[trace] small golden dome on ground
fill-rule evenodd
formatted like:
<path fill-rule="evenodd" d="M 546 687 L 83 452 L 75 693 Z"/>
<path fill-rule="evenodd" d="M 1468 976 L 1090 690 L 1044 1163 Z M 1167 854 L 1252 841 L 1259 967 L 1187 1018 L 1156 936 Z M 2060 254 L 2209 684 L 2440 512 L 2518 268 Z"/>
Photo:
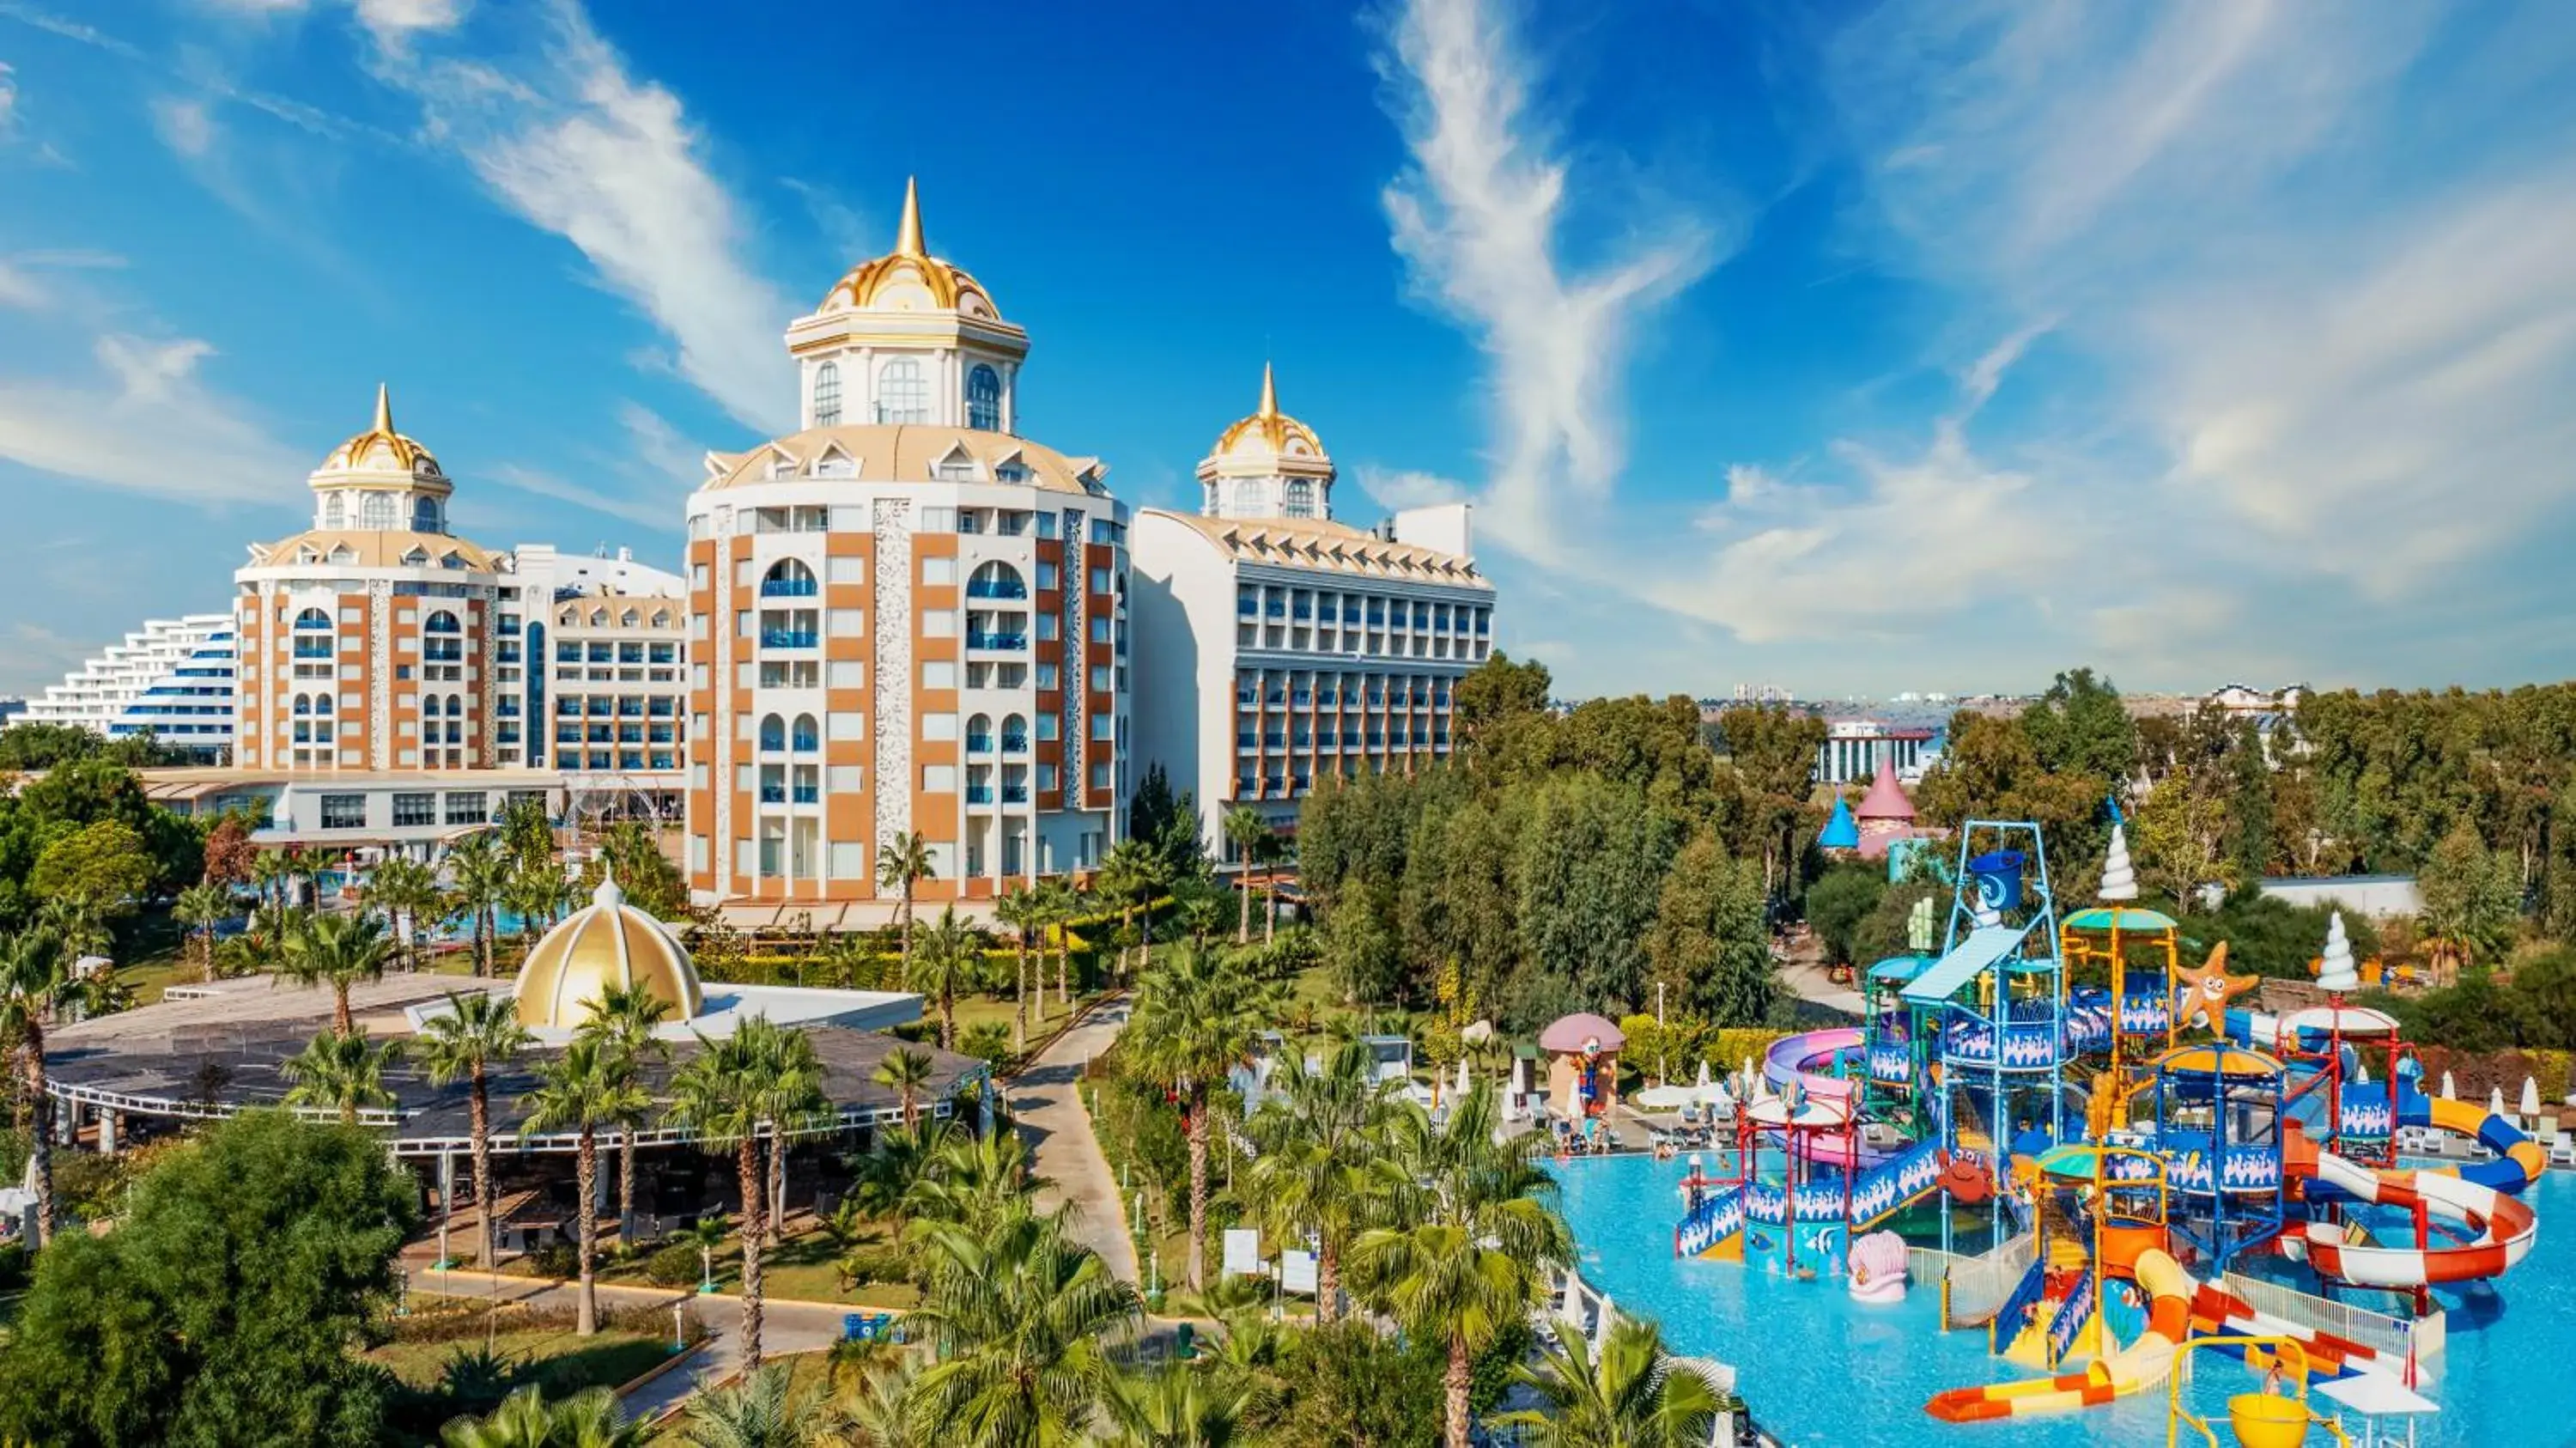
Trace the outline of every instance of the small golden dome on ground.
<path fill-rule="evenodd" d="M 688 952 L 661 923 L 642 910 L 626 905 L 619 887 L 605 879 L 593 894 L 593 903 L 552 928 L 530 952 L 513 988 L 519 1022 L 532 1029 L 573 1030 L 581 1025 L 590 1006 L 610 987 L 631 988 L 640 985 L 672 1007 L 668 1022 L 685 1023 L 702 1013 L 705 1000 Z"/>

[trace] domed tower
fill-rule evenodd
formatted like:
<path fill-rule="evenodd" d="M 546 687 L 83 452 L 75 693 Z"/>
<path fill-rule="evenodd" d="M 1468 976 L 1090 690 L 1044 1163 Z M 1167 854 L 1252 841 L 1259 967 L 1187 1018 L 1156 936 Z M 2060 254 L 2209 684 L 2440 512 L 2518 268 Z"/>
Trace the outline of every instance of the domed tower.
<path fill-rule="evenodd" d="M 334 448 L 308 480 L 316 496 L 314 527 L 318 530 L 406 531 L 435 535 L 447 532 L 446 507 L 454 489 L 434 455 L 417 441 L 394 430 L 388 388 L 380 382 L 372 425 Z"/>
<path fill-rule="evenodd" d="M 1313 430 L 1278 407 L 1273 369 L 1265 363 L 1259 404 L 1254 413 L 1228 426 L 1195 471 L 1203 486 L 1203 515 L 1236 519 L 1271 518 L 1331 519 L 1330 493 L 1337 471 Z"/>
<path fill-rule="evenodd" d="M 568 1032 L 581 1026 L 591 1005 L 609 989 L 643 989 L 670 1009 L 666 1022 L 685 1026 L 704 1011 L 703 991 L 689 953 L 660 921 L 626 901 L 614 882 L 603 879 L 593 893 L 592 903 L 553 927 L 530 951 L 513 987 L 519 1024 L 535 1030 Z"/>
<path fill-rule="evenodd" d="M 928 252 L 915 182 L 908 181 L 894 250 L 855 266 L 832 287 L 814 313 L 796 320 L 787 331 L 787 348 L 799 363 L 802 426 L 807 429 L 866 424 L 931 424 L 995 433 L 1016 433 L 1015 382 L 1030 345 L 1025 330 L 1002 317 L 988 290 L 963 269 Z"/>

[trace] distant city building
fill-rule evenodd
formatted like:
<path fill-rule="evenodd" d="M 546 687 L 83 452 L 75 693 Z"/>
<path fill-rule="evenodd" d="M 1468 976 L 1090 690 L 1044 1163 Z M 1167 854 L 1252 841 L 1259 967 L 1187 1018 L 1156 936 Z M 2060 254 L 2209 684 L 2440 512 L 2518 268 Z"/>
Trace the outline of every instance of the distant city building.
<path fill-rule="evenodd" d="M 1099 460 L 1065 455 L 1018 435 L 1017 383 L 1030 340 L 970 274 L 927 251 L 916 194 L 908 189 L 894 251 L 855 266 L 786 335 L 799 380 L 802 430 L 738 454 L 709 454 L 707 479 L 687 502 L 690 698 L 687 873 L 701 902 L 864 903 L 891 897 L 877 882 L 877 851 L 889 838 L 918 833 L 932 870 L 917 892 L 927 900 L 992 898 L 1020 880 L 1095 868 L 1117 832 L 1127 778 L 1126 507 L 1107 492 Z"/>
<path fill-rule="evenodd" d="M 25 715 L 29 707 L 29 701 L 20 696 L 0 696 L 0 726 Z"/>
<path fill-rule="evenodd" d="M 2422 895 L 2415 877 L 2383 874 L 2322 877 L 2265 877 L 2259 881 L 2259 894 L 2297 907 L 2332 907 L 2375 918 L 2421 914 Z"/>
<path fill-rule="evenodd" d="M 1464 504 L 1405 510 L 1375 532 L 1333 518 L 1334 465 L 1313 430 L 1280 410 L 1272 375 L 1266 367 L 1257 410 L 1225 429 L 1197 470 L 1203 493 L 1198 515 L 1149 508 L 1138 515 L 1134 558 L 1138 737 L 1142 758 L 1164 766 L 1175 788 L 1193 791 L 1212 851 L 1228 854 L 1221 818 L 1233 805 L 1252 805 L 1279 828 L 1293 823 L 1298 805 L 1320 777 L 1411 770 L 1451 754 L 1453 685 L 1490 655 L 1494 588 L 1472 559 L 1470 516 Z"/>
<path fill-rule="evenodd" d="M 1899 780 L 1918 781 L 1932 757 L 1936 731 L 1926 727 L 1895 726 L 1873 719 L 1841 719 L 1828 722 L 1828 736 L 1819 748 L 1816 776 L 1821 783 L 1838 786 L 1891 770 Z"/>
<path fill-rule="evenodd" d="M 79 727 L 115 740 L 145 733 L 201 763 L 219 763 L 230 757 L 235 735 L 235 653 L 233 616 L 217 613 L 151 620 L 89 660 L 24 708 L 28 721 Z"/>

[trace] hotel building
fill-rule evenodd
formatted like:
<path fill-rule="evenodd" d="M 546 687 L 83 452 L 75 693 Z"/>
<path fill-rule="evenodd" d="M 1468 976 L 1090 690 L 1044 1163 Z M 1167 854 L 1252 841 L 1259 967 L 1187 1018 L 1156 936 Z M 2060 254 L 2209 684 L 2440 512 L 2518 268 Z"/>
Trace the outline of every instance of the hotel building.
<path fill-rule="evenodd" d="M 1334 465 L 1313 430 L 1279 410 L 1273 378 L 1266 368 L 1257 410 L 1224 430 L 1197 469 L 1203 496 L 1198 515 L 1148 508 L 1138 515 L 1134 558 L 1139 752 L 1196 794 L 1212 851 L 1225 852 L 1220 819 L 1233 806 L 1248 803 L 1285 828 L 1318 777 L 1411 769 L 1450 755 L 1453 684 L 1490 654 L 1494 588 L 1472 561 L 1468 509 L 1461 505 L 1406 510 L 1372 532 L 1333 517 Z"/>
<path fill-rule="evenodd" d="M 1919 781 L 1937 751 L 1935 730 L 1928 727 L 1895 726 L 1879 720 L 1860 718 L 1829 720 L 1827 738 L 1820 746 L 1816 766 L 1817 782 L 1837 787 L 1890 770 L 1900 781 Z"/>
<path fill-rule="evenodd" d="M 29 703 L 23 717 L 30 721 L 84 728 L 114 740 L 149 732 L 160 745 L 182 751 L 199 763 L 221 763 L 230 756 L 235 737 L 234 618 L 219 612 L 148 621 Z"/>
<path fill-rule="evenodd" d="M 1115 835 L 1127 787 L 1126 507 L 1105 491 L 1100 461 L 1065 455 L 1017 434 L 1018 387 L 1030 340 L 969 273 L 927 251 L 916 193 L 908 188 L 895 250 L 851 269 L 785 337 L 799 375 L 801 430 L 738 454 L 709 454 L 707 480 L 688 502 L 688 873 L 700 901 L 846 904 L 877 900 L 876 850 L 891 835 L 918 832 L 934 868 L 915 893 L 928 900 L 989 898 L 1018 880 L 1094 867 Z"/>

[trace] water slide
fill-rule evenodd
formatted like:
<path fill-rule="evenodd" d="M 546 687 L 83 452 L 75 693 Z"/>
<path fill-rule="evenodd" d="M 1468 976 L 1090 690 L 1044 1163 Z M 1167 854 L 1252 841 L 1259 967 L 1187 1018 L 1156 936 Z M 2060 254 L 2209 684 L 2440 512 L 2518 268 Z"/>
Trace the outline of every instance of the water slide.
<path fill-rule="evenodd" d="M 2348 1241 L 2342 1224 L 2312 1220 L 2281 1240 L 2285 1254 L 2306 1259 L 2322 1277 L 2358 1286 L 2399 1289 L 2483 1279 L 2500 1275 L 2527 1256 L 2536 1237 L 2537 1219 L 2531 1207 L 2486 1180 L 2434 1170 L 2370 1168 L 2318 1148 L 2294 1122 L 2285 1122 L 2285 1172 L 2305 1182 L 2308 1202 L 2347 1200 L 2417 1212 L 2465 1235 L 2463 1243 L 2418 1247 Z M 2525 1165 L 2508 1154 L 2480 1167 L 2510 1166 L 2518 1174 Z M 2469 1114 L 2493 1122 L 2487 1113 L 2469 1107 Z M 2494 1123 L 2519 1138 L 2510 1124 Z M 2437 1125 L 2448 1112 L 2433 1112 Z M 2436 1101 L 2436 1107 L 2461 1105 Z"/>
<path fill-rule="evenodd" d="M 2065 1412 L 2102 1404 L 2161 1384 L 2169 1374 L 2175 1356 L 2191 1333 L 2195 1300 L 2207 1291 L 2164 1250 L 2161 1230 L 2114 1234 L 2107 1244 L 2102 1268 L 2107 1278 L 2135 1280 L 2149 1298 L 2147 1328 L 2132 1343 L 2097 1360 L 2080 1371 L 2015 1382 L 1947 1390 L 1927 1401 L 1926 1412 L 1938 1420 L 1956 1423 Z"/>
<path fill-rule="evenodd" d="M 1859 1082 L 1818 1068 L 1830 1068 L 1849 1052 L 1856 1060 L 1864 1045 L 1864 1033 L 1860 1028 L 1834 1027 L 1787 1036 L 1774 1043 L 1765 1055 L 1764 1076 L 1776 1089 L 1786 1092 L 1794 1084 L 1808 1100 L 1857 1104 Z M 1843 1168 L 1867 1167 L 1890 1158 L 1891 1152 L 1845 1131 L 1798 1134 L 1793 1147 L 1803 1159 Z"/>

